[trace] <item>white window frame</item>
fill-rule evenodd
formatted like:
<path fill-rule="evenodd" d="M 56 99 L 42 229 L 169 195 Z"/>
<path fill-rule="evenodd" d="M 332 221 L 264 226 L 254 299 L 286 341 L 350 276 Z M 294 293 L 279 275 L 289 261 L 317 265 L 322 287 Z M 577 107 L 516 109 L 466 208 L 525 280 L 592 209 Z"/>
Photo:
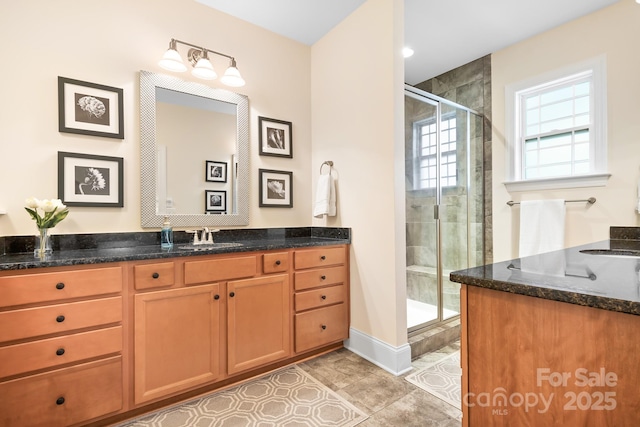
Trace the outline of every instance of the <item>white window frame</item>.
<path fill-rule="evenodd" d="M 415 143 L 414 150 L 414 190 L 422 190 L 437 189 L 437 185 L 433 187 L 429 186 L 421 187 L 421 169 L 420 167 L 422 158 L 434 158 L 441 165 L 435 169 L 440 171 L 440 176 L 436 176 L 436 182 L 442 179 L 442 157 L 451 153 L 456 156 L 456 171 L 454 176 L 448 176 L 445 178 L 455 178 L 455 184 L 451 185 L 441 185 L 441 188 L 450 188 L 457 187 L 459 180 L 457 166 L 458 154 L 457 131 L 457 116 L 453 112 L 442 115 L 438 124 L 437 119 L 431 118 L 422 120 L 413 123 L 414 129 L 414 139 Z M 442 146 L 441 142 L 442 132 L 441 126 L 442 120 L 450 120 L 455 118 L 456 128 L 456 146 L 455 150 L 441 151 Z M 422 128 L 432 124 L 436 124 L 436 133 L 437 143 L 440 147 L 436 149 L 436 153 L 423 156 L 421 155 L 422 149 Z M 437 154 L 440 150 L 440 159 Z"/>
<path fill-rule="evenodd" d="M 505 89 L 505 107 L 506 119 L 505 126 L 508 152 L 506 170 L 506 180 L 504 184 L 508 191 L 523 191 L 566 188 L 605 186 L 610 175 L 607 171 L 607 114 L 606 91 L 606 56 L 600 56 L 595 58 L 509 85 Z M 592 117 L 592 124 L 590 128 L 590 136 L 593 140 L 593 170 L 588 174 L 549 178 L 523 179 L 522 168 L 521 117 L 521 94 L 534 88 L 587 72 L 592 73 L 592 95 L 590 99 L 590 110 Z"/>

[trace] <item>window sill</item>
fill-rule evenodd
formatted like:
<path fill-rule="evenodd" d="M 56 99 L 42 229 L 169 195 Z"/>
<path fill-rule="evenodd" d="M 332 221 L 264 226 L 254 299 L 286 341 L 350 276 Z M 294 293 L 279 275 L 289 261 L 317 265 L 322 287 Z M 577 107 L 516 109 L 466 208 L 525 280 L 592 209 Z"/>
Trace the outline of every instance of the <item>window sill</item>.
<path fill-rule="evenodd" d="M 601 174 L 592 174 L 559 178 L 539 179 L 533 179 L 527 180 L 503 182 L 508 192 L 528 191 L 545 190 L 567 188 L 596 187 L 606 186 L 608 179 L 612 175 L 606 172 Z"/>

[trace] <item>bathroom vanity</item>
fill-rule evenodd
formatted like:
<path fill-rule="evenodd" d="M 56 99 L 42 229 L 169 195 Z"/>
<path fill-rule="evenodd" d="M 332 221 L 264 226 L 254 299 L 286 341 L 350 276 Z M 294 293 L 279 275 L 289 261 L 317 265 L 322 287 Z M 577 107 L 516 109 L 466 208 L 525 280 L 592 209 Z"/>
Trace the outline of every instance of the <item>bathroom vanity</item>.
<path fill-rule="evenodd" d="M 637 358 L 640 353 L 640 234 L 637 228 L 611 227 L 611 240 L 574 248 L 451 273 L 451 280 L 461 283 L 461 346 L 463 426 L 610 426 L 637 425 L 640 421 L 640 365 Z M 559 265 L 563 266 L 561 274 L 552 273 Z"/>
<path fill-rule="evenodd" d="M 349 229 L 320 230 L 308 228 L 300 230 L 267 230 L 258 237 L 245 229 L 232 244 L 161 250 L 159 244 L 56 251 L 50 259 L 38 261 L 30 254 L 7 254 L 0 258 L 0 426 L 39 425 L 43 426 L 106 425 L 172 404 L 341 347 L 349 328 Z"/>

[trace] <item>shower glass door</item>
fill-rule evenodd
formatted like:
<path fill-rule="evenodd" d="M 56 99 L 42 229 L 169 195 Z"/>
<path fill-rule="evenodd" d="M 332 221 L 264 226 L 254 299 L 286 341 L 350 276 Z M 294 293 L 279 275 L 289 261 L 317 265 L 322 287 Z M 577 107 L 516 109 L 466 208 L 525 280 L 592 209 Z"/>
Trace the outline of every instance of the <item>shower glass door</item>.
<path fill-rule="evenodd" d="M 431 100 L 405 96 L 405 135 L 406 205 L 407 311 L 408 327 L 410 331 L 438 321 L 441 296 L 441 289 L 438 284 L 437 273 L 439 262 L 438 237 L 438 228 L 434 213 L 439 201 L 438 180 L 437 135 L 440 125 L 438 121 L 438 103 Z"/>
<path fill-rule="evenodd" d="M 482 126 L 481 117 L 466 108 L 409 86 L 405 92 L 405 129 L 407 248 L 407 317 L 409 333 L 414 332 L 459 316 L 460 310 L 459 284 L 449 281 L 449 272 L 481 264 L 483 257 L 483 215 Z"/>

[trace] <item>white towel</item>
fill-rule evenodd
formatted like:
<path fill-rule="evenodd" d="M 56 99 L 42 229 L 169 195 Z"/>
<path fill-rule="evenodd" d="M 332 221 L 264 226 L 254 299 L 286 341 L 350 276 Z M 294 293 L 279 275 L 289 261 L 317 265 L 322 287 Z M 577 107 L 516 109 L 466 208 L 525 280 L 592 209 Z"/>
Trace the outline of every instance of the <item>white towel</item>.
<path fill-rule="evenodd" d="M 521 271 L 560 276 L 565 276 L 565 266 L 564 253 L 557 253 L 552 256 L 543 255 L 535 257 L 530 256 L 564 249 L 565 219 L 565 200 L 538 200 L 534 201 L 522 201 L 520 208 L 520 231 L 519 254 L 521 261 Z"/>
<path fill-rule="evenodd" d="M 336 216 L 336 198 L 335 183 L 331 174 L 324 175 L 319 175 L 313 212 L 314 217 L 320 218 L 324 215 L 332 216 Z"/>

